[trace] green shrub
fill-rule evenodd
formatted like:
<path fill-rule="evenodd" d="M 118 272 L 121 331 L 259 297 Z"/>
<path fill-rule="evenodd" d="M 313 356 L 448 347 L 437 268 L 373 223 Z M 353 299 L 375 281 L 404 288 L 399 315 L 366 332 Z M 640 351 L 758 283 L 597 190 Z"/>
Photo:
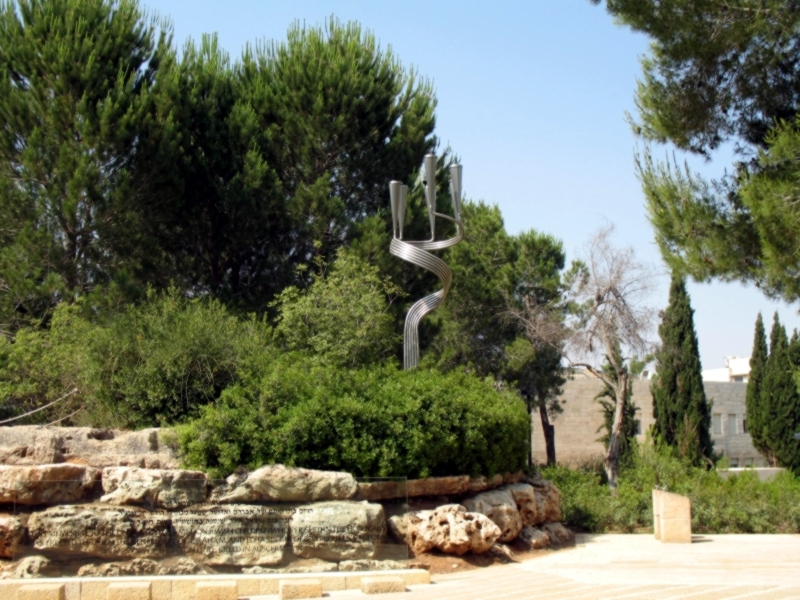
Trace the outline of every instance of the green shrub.
<path fill-rule="evenodd" d="M 423 369 L 403 371 L 392 365 L 348 370 L 332 368 L 318 359 L 299 353 L 281 355 L 265 366 L 261 380 L 237 385 L 223 392 L 219 401 L 202 409 L 200 418 L 177 428 L 186 466 L 206 470 L 218 477 L 229 473 L 241 464 L 253 468 L 270 463 L 346 471 L 359 476 L 398 476 L 419 477 L 460 474 L 492 474 L 521 469 L 526 463 L 529 423 L 523 402 L 511 392 L 497 392 L 491 383 L 462 373 L 444 373 Z"/>
<path fill-rule="evenodd" d="M 103 327 L 97 327 L 89 341 L 87 365 L 88 407 L 92 421 L 97 424 L 136 428 L 171 424 L 197 416 L 200 407 L 216 400 L 225 388 L 236 382 L 253 362 L 269 351 L 271 332 L 267 326 L 254 319 L 238 319 L 216 300 L 186 300 L 173 293 L 157 297 L 150 297 L 148 302 L 118 315 Z"/>
<path fill-rule="evenodd" d="M 687 496 L 692 500 L 692 530 L 697 533 L 800 533 L 800 480 L 787 471 L 767 482 L 760 481 L 755 473 L 750 471 L 724 478 L 716 471 L 696 467 L 678 458 L 669 449 L 657 450 L 650 444 L 646 444 L 629 463 L 621 468 L 617 493 L 613 495 L 596 468 L 571 469 L 562 465 L 549 466 L 543 470 L 543 475 L 554 481 L 561 491 L 564 520 L 572 526 L 592 532 L 630 532 L 652 530 L 652 489 L 656 487 Z"/>

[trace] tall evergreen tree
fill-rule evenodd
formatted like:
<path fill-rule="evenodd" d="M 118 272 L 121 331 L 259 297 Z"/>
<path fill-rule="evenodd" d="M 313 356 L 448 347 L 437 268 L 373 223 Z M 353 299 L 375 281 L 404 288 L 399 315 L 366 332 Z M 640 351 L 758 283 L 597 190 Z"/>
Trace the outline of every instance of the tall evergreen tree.
<path fill-rule="evenodd" d="M 93 293 L 99 301 L 112 284 L 121 289 L 142 272 L 141 250 L 149 245 L 138 242 L 144 215 L 137 209 L 138 199 L 147 193 L 150 179 L 132 176 L 142 140 L 142 131 L 151 111 L 151 89 L 157 69 L 170 53 L 170 29 L 146 18 L 134 0 L 23 0 L 0 2 L 0 331 L 10 334 L 23 324 L 41 322 L 56 304 Z"/>
<path fill-rule="evenodd" d="M 768 356 L 767 341 L 762 317 L 760 313 L 757 318 L 752 352 L 750 360 L 750 371 L 747 389 L 746 404 L 746 415 L 747 429 L 751 436 L 754 447 L 765 456 L 769 456 L 769 450 L 763 435 L 764 418 L 762 413 L 763 409 L 761 398 L 763 383 Z"/>
<path fill-rule="evenodd" d="M 713 444 L 710 435 L 711 416 L 703 385 L 697 339 L 693 322 L 693 313 L 683 277 L 673 274 L 670 290 L 669 303 L 663 314 L 659 331 L 661 346 L 656 353 L 656 375 L 652 384 L 654 404 L 655 432 L 663 442 L 678 449 L 679 453 L 696 463 L 712 456 Z"/>
<path fill-rule="evenodd" d="M 777 464 L 800 473 L 800 445 L 792 436 L 800 427 L 800 398 L 794 376 L 795 369 L 792 364 L 790 347 L 786 332 L 776 312 L 770 338 L 770 353 L 766 366 L 761 392 L 763 422 L 761 424 L 762 435 L 768 447 L 771 458 Z"/>

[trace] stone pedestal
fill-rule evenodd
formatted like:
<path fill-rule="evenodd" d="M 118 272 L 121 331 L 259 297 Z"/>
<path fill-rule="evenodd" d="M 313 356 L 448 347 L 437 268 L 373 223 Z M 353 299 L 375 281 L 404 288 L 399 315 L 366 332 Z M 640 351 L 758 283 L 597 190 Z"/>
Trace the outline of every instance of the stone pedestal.
<path fill-rule="evenodd" d="M 656 538 L 665 543 L 691 543 L 691 503 L 688 497 L 668 492 L 653 489 L 653 500 L 654 530 Z"/>

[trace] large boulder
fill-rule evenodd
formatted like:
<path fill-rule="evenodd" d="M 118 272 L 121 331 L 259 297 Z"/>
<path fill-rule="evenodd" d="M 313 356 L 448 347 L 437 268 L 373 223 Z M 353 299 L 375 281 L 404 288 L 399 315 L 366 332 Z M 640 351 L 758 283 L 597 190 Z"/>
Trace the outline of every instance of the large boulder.
<path fill-rule="evenodd" d="M 511 492 L 505 488 L 495 490 L 481 493 L 463 502 L 463 504 L 467 511 L 484 515 L 493 521 L 500 529 L 501 533 L 498 541 L 505 542 L 515 540 L 523 526 L 521 517 Z"/>
<path fill-rule="evenodd" d="M 501 535 L 501 530 L 487 517 L 481 514 L 468 512 L 462 505 L 450 504 L 428 511 L 420 511 L 406 515 L 390 518 L 390 525 L 394 535 L 400 539 L 405 538 L 416 555 L 436 549 L 449 554 L 463 555 L 469 551 L 478 554 L 488 551 Z"/>
<path fill-rule="evenodd" d="M 101 497 L 101 502 L 122 505 L 137 504 L 170 509 L 174 509 L 205 502 L 207 481 L 206 475 L 199 471 L 146 469 L 131 467 L 107 467 L 102 472 L 102 485 L 105 495 Z"/>
<path fill-rule="evenodd" d="M 553 482 L 548 480 L 539 480 L 534 484 L 534 491 L 536 496 L 537 506 L 537 515 L 535 524 L 547 522 L 557 522 L 561 520 L 562 516 L 560 504 L 560 492 Z"/>
<path fill-rule="evenodd" d="M 544 531 L 539 528 L 527 525 L 521 531 L 518 540 L 525 548 L 529 550 L 547 548 L 551 543 L 551 539 L 547 532 Z"/>
<path fill-rule="evenodd" d="M 287 543 L 288 519 L 292 512 L 291 508 L 277 506 L 243 505 L 204 505 L 172 513 L 172 523 L 176 543 L 184 553 L 200 562 L 211 565 L 249 566 L 254 565 L 276 565 L 282 562 Z"/>
<path fill-rule="evenodd" d="M 179 468 L 180 464 L 174 444 L 169 442 L 170 431 L 153 428 L 136 431 L 124 431 L 83 427 L 60 427 L 17 426 L 0 428 L 0 464 L 31 465 L 67 462 L 97 467 L 116 466 L 130 466 L 146 468 Z"/>
<path fill-rule="evenodd" d="M 80 577 L 108 577 L 154 575 L 175 575 L 208 574 L 214 573 L 208 568 L 187 557 L 174 557 L 159 561 L 148 559 L 133 559 L 129 561 L 113 562 L 98 564 L 88 564 L 81 567 L 76 574 Z"/>
<path fill-rule="evenodd" d="M 570 541 L 572 535 L 570 531 L 560 523 L 556 522 L 547 522 L 542 524 L 541 528 L 549 537 L 551 544 L 561 544 Z"/>
<path fill-rule="evenodd" d="M 268 465 L 250 473 L 241 474 L 236 473 L 228 477 L 225 484 L 216 489 L 212 495 L 211 501 L 225 503 L 252 502 L 270 501 L 275 502 L 312 502 L 326 500 L 346 500 L 355 496 L 358 486 L 353 476 L 347 473 L 294 468 L 288 468 L 282 465 Z"/>
<path fill-rule="evenodd" d="M 80 465 L 64 464 L 51 464 L 32 466 L 18 466 L 0 465 L 0 503 L 32 505 L 71 503 L 82 501 L 92 494 L 100 477 L 100 470 Z"/>
<path fill-rule="evenodd" d="M 302 506 L 292 515 L 290 526 L 293 553 L 298 557 L 338 561 L 345 560 L 370 559 L 374 557 L 380 545 L 386 540 L 386 523 L 383 507 L 379 504 L 351 501 L 331 501 Z"/>
<path fill-rule="evenodd" d="M 14 559 L 17 549 L 25 534 L 25 516 L 9 515 L 5 514 L 0 516 L 0 558 Z"/>
<path fill-rule="evenodd" d="M 150 512 L 140 508 L 126 507 L 108 507 L 96 505 L 73 505 L 52 507 L 40 512 L 33 513 L 28 520 L 28 531 L 33 547 L 37 550 L 66 555 L 91 556 L 107 559 L 158 558 L 166 555 L 170 537 L 170 519 L 168 514 Z"/>
<path fill-rule="evenodd" d="M 358 482 L 358 490 L 355 499 L 360 500 L 375 501 L 397 499 L 407 499 L 408 495 L 408 483 L 406 479 L 399 479 L 397 480 L 371 481 L 367 482 Z"/>
<path fill-rule="evenodd" d="M 528 525 L 532 525 L 537 522 L 538 512 L 538 505 L 534 488 L 532 485 L 524 483 L 514 483 L 505 487 L 510 493 L 516 505 L 520 515 L 523 527 Z"/>

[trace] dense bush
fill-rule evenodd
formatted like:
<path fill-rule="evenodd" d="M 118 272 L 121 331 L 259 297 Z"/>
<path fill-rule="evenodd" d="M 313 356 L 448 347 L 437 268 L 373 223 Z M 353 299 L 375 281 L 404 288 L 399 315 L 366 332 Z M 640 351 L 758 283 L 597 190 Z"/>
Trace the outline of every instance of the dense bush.
<path fill-rule="evenodd" d="M 783 473 L 766 482 L 760 481 L 755 473 L 750 471 L 724 478 L 716 471 L 695 467 L 667 452 L 655 450 L 652 446 L 646 446 L 621 470 L 617 495 L 612 494 L 602 480 L 601 470 L 590 465 L 577 469 L 556 465 L 545 468 L 542 475 L 554 481 L 561 491 L 564 520 L 572 526 L 593 532 L 632 532 L 652 529 L 652 489 L 656 487 L 687 496 L 691 499 L 693 533 L 800 533 L 800 481 L 790 473 Z"/>
<path fill-rule="evenodd" d="M 513 393 L 496 391 L 491 383 L 466 374 L 420 369 L 405 372 L 392 365 L 338 371 L 305 354 L 282 354 L 266 365 L 259 380 L 244 382 L 225 391 L 217 403 L 203 407 L 201 417 L 177 428 L 186 466 L 207 470 L 217 476 L 228 474 L 240 465 L 255 467 L 268 463 L 347 471 L 359 476 L 399 476 L 418 477 L 459 474 L 492 474 L 521 469 L 526 463 L 529 423 L 523 402 Z"/>

